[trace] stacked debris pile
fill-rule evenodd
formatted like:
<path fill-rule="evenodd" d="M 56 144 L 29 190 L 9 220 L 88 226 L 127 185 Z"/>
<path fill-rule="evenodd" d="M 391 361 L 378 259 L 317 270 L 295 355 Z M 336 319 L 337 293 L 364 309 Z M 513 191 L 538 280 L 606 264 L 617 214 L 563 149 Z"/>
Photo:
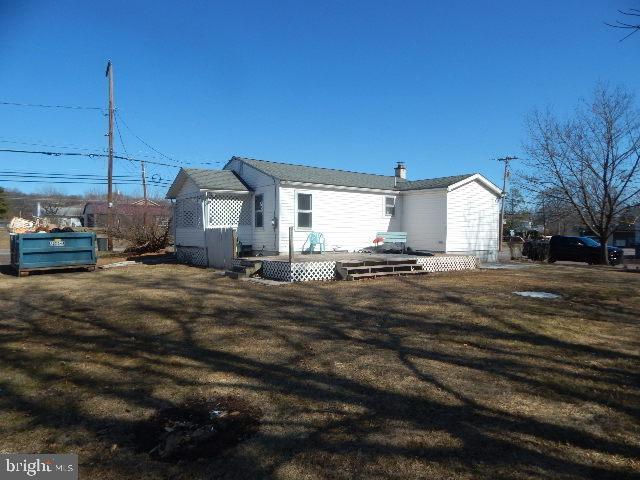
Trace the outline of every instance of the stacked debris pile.
<path fill-rule="evenodd" d="M 136 449 L 160 460 L 170 462 L 212 457 L 250 437 L 257 432 L 262 414 L 261 410 L 240 398 L 230 396 L 217 398 L 191 398 L 181 404 L 160 410 L 149 419 L 140 423 L 135 431 Z"/>
<path fill-rule="evenodd" d="M 40 232 L 47 233 L 69 233 L 75 231 L 70 227 L 59 228 L 57 225 L 49 224 L 43 219 L 35 216 L 33 221 L 18 217 L 14 217 L 9 224 L 9 229 L 10 233 L 18 234 L 21 233 L 36 233 Z"/>

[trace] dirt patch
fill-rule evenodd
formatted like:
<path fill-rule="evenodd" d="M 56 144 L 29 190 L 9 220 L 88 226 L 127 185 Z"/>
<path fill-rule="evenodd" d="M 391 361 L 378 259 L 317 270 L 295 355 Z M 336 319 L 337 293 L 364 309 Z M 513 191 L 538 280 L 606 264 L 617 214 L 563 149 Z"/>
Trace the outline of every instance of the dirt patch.
<path fill-rule="evenodd" d="M 149 419 L 140 423 L 135 430 L 135 442 L 138 453 L 147 453 L 158 460 L 173 462 L 214 457 L 255 434 L 258 430 L 262 413 L 260 409 L 237 397 L 228 396 L 217 398 L 190 398 L 181 404 L 160 410 Z"/>

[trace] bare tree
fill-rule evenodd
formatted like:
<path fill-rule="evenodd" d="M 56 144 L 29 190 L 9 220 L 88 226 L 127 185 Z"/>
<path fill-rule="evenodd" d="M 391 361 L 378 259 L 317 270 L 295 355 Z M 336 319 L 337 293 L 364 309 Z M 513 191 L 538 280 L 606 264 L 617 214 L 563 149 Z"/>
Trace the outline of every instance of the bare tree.
<path fill-rule="evenodd" d="M 564 235 L 571 231 L 577 226 L 581 225 L 582 221 L 575 212 L 574 208 L 565 198 L 561 192 L 551 190 L 541 192 L 534 198 L 533 205 L 533 221 L 538 225 L 542 226 L 544 235 Z"/>
<path fill-rule="evenodd" d="M 7 200 L 7 196 L 5 191 L 1 186 L 0 188 L 0 218 L 4 218 L 7 216 L 9 209 L 9 201 Z"/>
<path fill-rule="evenodd" d="M 599 238 L 601 245 L 601 263 L 608 263 L 606 243 L 629 206 L 637 202 L 640 192 L 640 116 L 634 105 L 633 96 L 621 88 L 613 90 L 604 85 L 598 85 L 590 102 L 583 101 L 572 118 L 566 121 L 560 121 L 550 113 L 535 112 L 528 118 L 529 142 L 524 146 L 529 158 L 525 162 L 529 170 L 524 175 L 528 188 L 538 194 L 546 194 L 569 204 L 586 228 Z"/>
<path fill-rule="evenodd" d="M 623 14 L 624 21 L 618 20 L 614 23 L 606 23 L 608 26 L 629 31 L 629 33 L 619 40 L 621 41 L 625 40 L 632 35 L 640 30 L 640 9 L 631 8 L 627 10 L 617 10 L 622 16 Z"/>
<path fill-rule="evenodd" d="M 123 222 L 118 221 L 110 232 L 113 237 L 124 240 L 129 244 L 125 250 L 126 253 L 140 254 L 156 252 L 165 248 L 169 245 L 171 229 L 170 224 L 161 225 L 156 222 L 145 222 L 142 213 Z"/>

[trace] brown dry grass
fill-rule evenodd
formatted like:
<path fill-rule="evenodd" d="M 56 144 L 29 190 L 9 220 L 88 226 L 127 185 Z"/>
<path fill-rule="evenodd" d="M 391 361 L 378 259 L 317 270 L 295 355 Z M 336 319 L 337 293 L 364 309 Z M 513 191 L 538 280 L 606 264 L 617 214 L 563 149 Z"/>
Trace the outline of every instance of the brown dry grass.
<path fill-rule="evenodd" d="M 62 273 L 22 278 L 0 276 L 0 452 L 77 452 L 81 460 L 81 479 L 126 479 L 275 478 L 279 479 L 476 478 L 636 478 L 640 472 L 640 378 L 640 275 L 611 270 L 558 266 L 541 266 L 519 271 L 483 271 L 359 282 L 340 282 L 270 287 L 216 277 L 211 271 L 167 264 L 89 273 Z M 180 465 L 161 464 L 133 451 L 131 427 L 160 408 L 195 394 L 236 394 L 260 406 L 264 414 L 259 434 L 217 457 Z M 566 296 L 560 302 L 512 296 L 512 290 L 552 290 Z"/>

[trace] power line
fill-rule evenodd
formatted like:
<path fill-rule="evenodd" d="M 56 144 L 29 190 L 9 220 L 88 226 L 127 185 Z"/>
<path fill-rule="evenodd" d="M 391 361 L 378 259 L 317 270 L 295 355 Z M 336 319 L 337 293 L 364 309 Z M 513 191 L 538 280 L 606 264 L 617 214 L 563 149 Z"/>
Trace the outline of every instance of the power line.
<path fill-rule="evenodd" d="M 115 117 L 115 123 L 116 129 L 120 143 L 124 152 L 127 157 L 129 157 L 129 154 L 124 143 L 118 121 L 118 117 Z M 132 166 L 134 165 L 133 161 L 129 160 L 127 161 L 130 163 L 126 163 L 127 166 L 130 172 L 133 172 L 133 168 Z"/>
<path fill-rule="evenodd" d="M 9 175 L 14 176 L 25 177 L 32 176 L 48 178 L 51 177 L 76 178 L 85 178 L 92 179 L 90 178 L 106 179 L 104 175 L 95 174 L 73 173 L 67 173 L 53 172 L 49 173 L 39 172 L 34 172 L 11 170 L 0 170 L 0 176 L 7 176 Z M 118 179 L 138 179 L 138 176 L 130 175 L 114 175 L 113 178 Z M 155 181 L 169 181 L 161 178 Z"/>
<path fill-rule="evenodd" d="M 53 156 L 78 156 L 107 158 L 109 155 L 102 153 L 96 153 L 66 152 L 42 151 L 21 150 L 11 149 L 0 149 L 0 152 L 9 153 L 32 154 L 37 154 Z M 177 168 L 182 168 L 178 165 L 140 159 L 124 156 L 114 155 L 113 158 L 140 162 L 144 162 L 162 166 Z"/>
<path fill-rule="evenodd" d="M 25 179 L 42 179 L 54 181 L 57 180 L 81 180 L 85 181 L 104 180 L 108 180 L 105 176 L 82 174 L 55 174 L 25 173 L 6 171 L 0 171 L 0 177 L 6 178 Z M 113 178 L 121 183 L 121 181 L 138 183 L 140 178 L 129 176 L 118 176 Z M 155 184 L 161 185 L 170 183 L 170 181 L 160 178 L 150 180 Z"/>
<path fill-rule="evenodd" d="M 193 165 L 195 162 L 188 162 L 176 159 L 167 155 L 160 151 L 155 148 L 135 133 L 123 118 L 119 111 L 115 110 L 116 118 L 120 117 L 119 118 L 122 123 L 133 136 L 150 149 L 162 157 L 168 160 L 184 165 Z M 220 164 L 220 161 L 215 161 L 213 162 L 196 162 L 203 165 L 209 165 Z"/>
<path fill-rule="evenodd" d="M 59 105 L 53 105 L 39 104 L 25 103 L 2 101 L 0 101 L 0 105 L 13 106 L 31 107 L 40 108 L 56 108 L 63 109 L 86 110 L 96 110 L 103 111 L 107 109 L 100 107 L 79 106 Z"/>
<path fill-rule="evenodd" d="M 72 184 L 95 185 L 107 185 L 108 183 L 106 180 L 102 182 L 97 181 L 75 180 L 60 180 L 26 179 L 4 178 L 0 178 L 0 182 L 23 183 L 31 183 L 54 184 Z M 121 185 L 140 185 L 138 180 L 133 181 L 127 180 L 119 180 L 114 184 Z M 150 181 L 155 186 L 159 186 L 166 187 L 170 185 L 167 183 L 155 183 Z"/>
<path fill-rule="evenodd" d="M 173 161 L 177 163 L 185 163 L 170 157 L 161 152 L 152 146 L 135 133 L 129 126 L 125 120 L 123 119 L 121 114 L 116 110 L 116 115 L 127 129 L 131 132 L 133 136 L 146 146 L 159 155 L 164 158 L 168 160 Z"/>
<path fill-rule="evenodd" d="M 5 139 L 0 139 L 0 143 L 6 143 L 20 145 L 33 146 L 54 148 L 65 149 L 99 149 L 100 147 L 81 145 L 76 144 L 74 145 L 58 145 L 45 143 L 25 142 L 21 141 L 7 140 L 6 137 L 0 137 Z"/>

